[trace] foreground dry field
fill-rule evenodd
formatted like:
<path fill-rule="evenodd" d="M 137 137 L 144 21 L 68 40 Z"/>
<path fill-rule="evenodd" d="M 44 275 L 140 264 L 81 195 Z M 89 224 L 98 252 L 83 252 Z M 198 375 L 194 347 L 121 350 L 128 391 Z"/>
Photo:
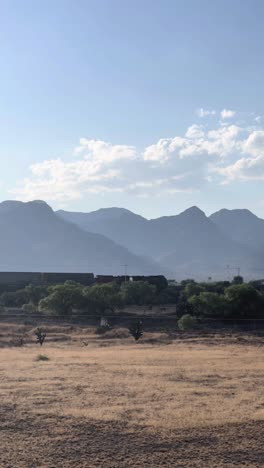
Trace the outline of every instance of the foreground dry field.
<path fill-rule="evenodd" d="M 0 467 L 110 467 L 235 467 L 264 467 L 264 389 L 263 338 L 228 337 L 204 339 L 200 337 L 167 340 L 164 336 L 149 336 L 141 343 L 136 344 L 121 331 L 119 338 L 98 337 L 89 330 L 54 330 L 54 340 L 50 339 L 41 349 L 32 343 L 20 348 L 1 345 L 0 354 L 0 398 L 1 438 Z M 37 361 L 39 353 L 49 357 L 48 361 Z"/>

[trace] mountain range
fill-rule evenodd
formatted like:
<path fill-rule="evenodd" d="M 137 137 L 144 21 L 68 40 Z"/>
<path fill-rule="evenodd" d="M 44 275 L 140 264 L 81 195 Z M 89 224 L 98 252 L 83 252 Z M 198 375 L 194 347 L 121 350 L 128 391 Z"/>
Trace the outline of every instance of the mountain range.
<path fill-rule="evenodd" d="M 0 202 L 0 254 L 2 271 L 84 271 L 99 274 L 123 274 L 126 265 L 129 274 L 163 274 L 179 280 L 189 277 L 205 280 L 209 276 L 215 279 L 227 279 L 228 275 L 233 276 L 239 271 L 247 278 L 264 278 L 264 221 L 247 210 L 221 210 L 207 217 L 203 211 L 196 207 L 192 207 L 177 215 L 167 216 L 149 220 L 123 208 L 108 208 L 86 213 L 72 212 L 60 210 L 55 212 L 44 201 L 35 201 L 26 203 L 15 201 Z"/>
<path fill-rule="evenodd" d="M 37 201 L 26 203 L 8 201 L 0 204 L 0 253 L 1 263 L 0 270 L 5 271 L 26 271 L 59 272 L 63 271 L 72 272 L 90 272 L 106 274 L 117 274 L 124 271 L 123 264 L 129 264 L 134 274 L 150 274 L 153 270 L 157 274 L 160 270 L 160 266 L 151 260 L 139 257 L 103 235 L 85 231 L 75 224 L 66 221 L 56 214 L 45 202 Z"/>
<path fill-rule="evenodd" d="M 136 254 L 146 256 L 153 259 L 163 267 L 169 269 L 172 273 L 173 277 L 180 278 L 192 277 L 201 279 L 210 276 L 218 278 L 224 278 L 240 270 L 247 277 L 259 277 L 264 271 L 263 265 L 264 255 L 263 241 L 264 237 L 264 221 L 247 210 L 221 210 L 208 217 L 197 207 L 193 206 L 178 215 L 162 217 L 148 220 L 123 208 L 115 208 L 101 209 L 94 212 L 86 213 L 69 212 L 60 210 L 56 213 L 64 219 L 76 224 L 86 231 L 103 234 Z"/>

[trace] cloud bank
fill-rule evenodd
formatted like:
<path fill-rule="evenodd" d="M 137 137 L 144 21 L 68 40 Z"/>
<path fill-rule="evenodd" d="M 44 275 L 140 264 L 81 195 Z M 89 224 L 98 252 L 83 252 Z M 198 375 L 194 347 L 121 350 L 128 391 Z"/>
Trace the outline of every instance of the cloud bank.
<path fill-rule="evenodd" d="M 29 167 L 29 176 L 18 183 L 11 193 L 17 198 L 25 201 L 36 199 L 64 202 L 80 199 L 88 193 L 96 194 L 103 193 L 130 193 L 136 196 L 147 197 L 164 193 L 171 194 L 182 192 L 193 192 L 201 190 L 208 184 L 230 184 L 235 181 L 264 181 L 264 130 L 260 126 L 260 120 L 253 119 L 254 125 L 242 125 L 231 120 L 236 115 L 235 111 L 225 109 L 219 113 L 222 120 L 213 126 L 206 121 L 216 114 L 216 111 L 200 109 L 199 118 L 204 118 L 203 123 L 194 123 L 187 128 L 184 134 L 161 139 L 142 149 L 127 145 L 122 145 L 94 139 L 81 138 L 70 162 L 58 158 L 37 162 Z"/>

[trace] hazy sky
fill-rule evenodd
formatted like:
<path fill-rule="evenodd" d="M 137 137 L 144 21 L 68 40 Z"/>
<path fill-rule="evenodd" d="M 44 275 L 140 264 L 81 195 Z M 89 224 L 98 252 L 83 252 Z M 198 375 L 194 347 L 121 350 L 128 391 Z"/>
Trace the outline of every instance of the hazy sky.
<path fill-rule="evenodd" d="M 139 0 L 47 0 L 40 2 L 24 0 L 0 0 L 0 168 L 0 200 L 15 198 L 24 200 L 43 199 L 56 208 L 87 211 L 109 206 L 123 206 L 148 217 L 177 213 L 195 203 L 208 214 L 222 207 L 235 208 L 247 207 L 264 218 L 264 83 L 264 2 L 260 0 Z"/>

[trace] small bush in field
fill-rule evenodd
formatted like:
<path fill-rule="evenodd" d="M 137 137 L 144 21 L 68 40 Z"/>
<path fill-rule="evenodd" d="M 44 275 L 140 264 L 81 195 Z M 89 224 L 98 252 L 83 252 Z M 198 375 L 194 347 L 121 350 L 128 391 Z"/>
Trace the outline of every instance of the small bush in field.
<path fill-rule="evenodd" d="M 134 324 L 130 326 L 129 330 L 130 336 L 131 334 L 134 338 L 136 342 L 137 341 L 143 336 L 143 330 L 142 323 L 143 322 L 139 321 Z"/>
<path fill-rule="evenodd" d="M 34 304 L 30 303 L 26 304 L 25 303 L 22 307 L 23 312 L 27 312 L 32 313 L 36 312 L 36 306 Z"/>
<path fill-rule="evenodd" d="M 41 354 L 39 354 L 36 359 L 36 361 L 48 361 L 49 359 L 49 357 L 45 355 Z"/>
<path fill-rule="evenodd" d="M 41 347 L 42 346 L 46 338 L 46 334 L 42 328 L 37 328 L 36 332 L 35 330 L 36 339 L 37 343 L 39 343 Z"/>
<path fill-rule="evenodd" d="M 178 328 L 182 331 L 186 331 L 191 330 L 197 327 L 197 319 L 191 315 L 189 314 L 184 314 L 178 321 Z"/>

